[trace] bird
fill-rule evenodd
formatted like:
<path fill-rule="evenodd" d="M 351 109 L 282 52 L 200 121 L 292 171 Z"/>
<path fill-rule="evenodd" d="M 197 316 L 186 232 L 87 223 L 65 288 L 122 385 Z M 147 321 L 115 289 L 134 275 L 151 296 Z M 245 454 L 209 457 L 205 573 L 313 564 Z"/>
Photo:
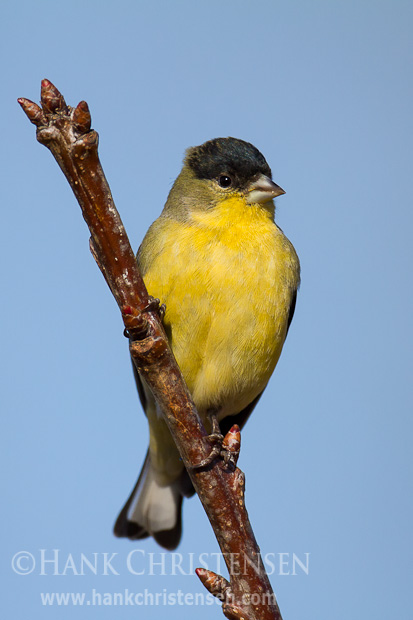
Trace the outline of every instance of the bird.
<path fill-rule="evenodd" d="M 300 263 L 294 247 L 274 221 L 275 207 L 274 198 L 286 192 L 272 180 L 271 169 L 261 152 L 249 142 L 232 137 L 212 139 L 199 146 L 187 149 L 181 171 L 173 184 L 162 212 L 150 227 L 137 253 L 137 261 L 149 294 L 165 304 L 163 323 L 171 347 L 204 425 L 210 431 L 214 416 L 224 436 L 234 423 L 243 426 L 257 403 L 276 366 L 293 317 L 300 280 Z M 139 478 L 114 526 L 115 535 L 137 541 L 150 535 L 165 549 L 174 550 L 180 542 L 182 530 L 181 510 L 183 497 L 195 493 L 173 439 L 150 391 L 134 368 L 139 395 L 149 423 L 149 447 Z"/>

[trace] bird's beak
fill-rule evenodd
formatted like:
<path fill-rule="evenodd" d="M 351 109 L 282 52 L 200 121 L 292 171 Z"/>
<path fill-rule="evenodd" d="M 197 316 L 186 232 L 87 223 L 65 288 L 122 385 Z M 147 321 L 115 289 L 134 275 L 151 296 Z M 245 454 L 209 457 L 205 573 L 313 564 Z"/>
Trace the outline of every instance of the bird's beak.
<path fill-rule="evenodd" d="M 273 182 L 270 178 L 263 174 L 261 174 L 257 180 L 250 184 L 247 190 L 246 198 L 247 204 L 260 203 L 264 203 L 269 201 L 276 197 L 285 193 L 283 189 Z"/>

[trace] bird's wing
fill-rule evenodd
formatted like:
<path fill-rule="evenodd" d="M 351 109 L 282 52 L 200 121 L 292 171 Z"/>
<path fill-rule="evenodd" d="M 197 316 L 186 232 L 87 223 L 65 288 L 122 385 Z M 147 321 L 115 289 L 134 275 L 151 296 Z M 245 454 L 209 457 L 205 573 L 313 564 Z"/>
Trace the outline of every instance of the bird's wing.
<path fill-rule="evenodd" d="M 288 331 L 292 321 L 294 314 L 296 305 L 297 291 L 298 290 L 295 290 L 290 305 L 289 314 L 287 322 L 287 327 L 286 336 L 287 338 Z"/>

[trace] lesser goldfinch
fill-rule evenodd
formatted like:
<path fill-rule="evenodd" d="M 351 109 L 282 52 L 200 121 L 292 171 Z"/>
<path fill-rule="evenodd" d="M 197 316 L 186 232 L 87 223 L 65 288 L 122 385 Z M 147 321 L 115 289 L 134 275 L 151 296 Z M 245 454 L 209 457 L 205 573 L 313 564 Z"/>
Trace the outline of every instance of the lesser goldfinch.
<path fill-rule="evenodd" d="M 293 316 L 300 277 L 299 260 L 293 246 L 273 220 L 275 209 L 273 198 L 286 192 L 272 181 L 271 171 L 263 155 L 250 143 L 230 137 L 214 139 L 187 150 L 182 170 L 173 185 L 161 215 L 150 227 L 138 251 L 137 260 L 149 293 L 166 305 L 164 324 L 173 352 L 205 426 L 210 429 L 210 413 L 218 418 L 223 435 L 235 423 L 243 425 L 263 392 L 279 358 Z M 142 403 L 149 422 L 149 450 L 139 478 L 115 525 L 115 535 L 138 539 L 151 535 L 166 549 L 175 549 L 181 537 L 181 507 L 183 495 L 190 495 L 183 464 L 174 442 L 150 392 L 135 372 Z"/>

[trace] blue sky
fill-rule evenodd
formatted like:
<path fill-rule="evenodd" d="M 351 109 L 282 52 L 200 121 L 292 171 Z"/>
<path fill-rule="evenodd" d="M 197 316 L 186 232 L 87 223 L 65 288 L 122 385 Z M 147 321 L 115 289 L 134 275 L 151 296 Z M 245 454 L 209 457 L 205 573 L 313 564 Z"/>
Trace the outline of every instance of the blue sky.
<path fill-rule="evenodd" d="M 412 300 L 411 285 L 412 245 L 412 4 L 401 0 L 298 1 L 119 2 L 6 2 L 1 10 L 3 226 L 0 260 L 5 297 L 2 306 L 3 499 L 2 606 L 5 617 L 22 618 L 157 618 L 166 611 L 171 618 L 222 618 L 220 609 L 209 606 L 97 604 L 104 593 L 194 594 L 204 592 L 192 570 L 204 553 L 213 569 L 218 549 L 197 497 L 184 504 L 184 537 L 176 556 L 164 555 L 151 540 L 134 543 L 113 538 L 112 525 L 135 480 L 146 450 L 147 428 L 137 399 L 118 310 L 88 250 L 88 233 L 70 189 L 49 152 L 36 142 L 34 132 L 15 101 L 19 95 L 38 101 L 41 78 L 53 80 L 71 105 L 87 99 L 100 140 L 100 157 L 133 246 L 136 250 L 150 223 L 158 216 L 187 148 L 214 137 L 232 135 L 252 142 L 263 152 L 286 195 L 277 200 L 277 221 L 296 247 L 302 263 L 302 283 L 294 321 L 277 370 L 244 433 L 240 467 L 247 473 L 247 508 L 262 552 L 274 565 L 271 578 L 285 620 L 311 618 L 318 620 L 371 617 L 409 619 L 411 612 L 409 573 L 411 569 Z M 95 604 L 42 606 L 41 593 L 85 593 L 87 601 L 95 591 Z M 303 562 L 309 557 L 308 574 L 293 562 L 294 556 Z M 183 575 L 170 563 L 181 561 Z M 84 561 L 96 562 L 95 575 Z"/>

